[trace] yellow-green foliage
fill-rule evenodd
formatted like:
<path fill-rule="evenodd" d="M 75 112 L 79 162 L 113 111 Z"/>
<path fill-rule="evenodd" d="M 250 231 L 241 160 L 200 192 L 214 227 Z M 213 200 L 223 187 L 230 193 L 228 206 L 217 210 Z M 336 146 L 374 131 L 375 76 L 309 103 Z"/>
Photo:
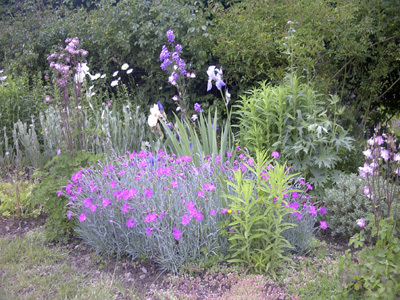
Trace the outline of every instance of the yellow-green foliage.
<path fill-rule="evenodd" d="M 29 197 L 33 188 L 34 184 L 26 180 L 24 181 L 17 181 L 11 182 L 0 182 L 0 216 L 21 216 L 26 217 L 31 216 L 36 217 L 40 215 L 41 209 L 40 207 L 36 206 L 29 201 Z"/>

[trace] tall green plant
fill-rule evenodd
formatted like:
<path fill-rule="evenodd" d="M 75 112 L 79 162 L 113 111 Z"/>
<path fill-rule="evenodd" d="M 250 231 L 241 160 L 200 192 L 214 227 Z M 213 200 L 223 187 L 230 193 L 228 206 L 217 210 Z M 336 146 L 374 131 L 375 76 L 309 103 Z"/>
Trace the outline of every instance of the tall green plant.
<path fill-rule="evenodd" d="M 228 225 L 231 229 L 229 240 L 231 243 L 230 250 L 232 254 L 229 262 L 245 264 L 248 269 L 252 269 L 259 273 L 270 272 L 275 276 L 275 271 L 280 267 L 284 261 L 290 260 L 285 254 L 285 249 L 289 248 L 293 248 L 290 244 L 281 234 L 286 230 L 292 228 L 294 224 L 284 222 L 284 217 L 291 211 L 281 204 L 284 200 L 284 193 L 290 193 L 296 191 L 290 188 L 291 179 L 297 175 L 295 174 L 289 175 L 287 166 L 277 163 L 273 166 L 267 167 L 271 162 L 267 157 L 267 152 L 263 152 L 257 151 L 255 165 L 246 164 L 247 168 L 252 174 L 255 179 L 244 178 L 242 170 L 238 170 L 234 173 L 235 177 L 235 181 L 227 181 L 228 185 L 232 188 L 232 193 L 225 195 L 230 201 L 228 203 L 229 208 L 228 212 L 231 213 L 231 221 Z"/>
<path fill-rule="evenodd" d="M 166 123 L 162 122 L 166 134 L 166 138 L 164 142 L 164 146 L 169 147 L 173 153 L 183 156 L 190 155 L 196 165 L 200 164 L 205 156 L 220 156 L 224 161 L 225 158 L 230 159 L 235 151 L 234 144 L 234 138 L 232 134 L 231 126 L 229 122 L 225 122 L 220 133 L 218 133 L 218 113 L 215 109 L 214 118 L 211 118 L 211 114 L 209 111 L 207 117 L 203 117 L 203 113 L 200 113 L 199 123 L 195 127 L 186 119 L 180 120 L 178 116 L 175 116 L 176 125 L 176 129 L 170 129 Z"/>
<path fill-rule="evenodd" d="M 334 96 L 328 99 L 332 109 L 331 116 L 327 112 L 327 108 L 319 95 L 307 84 L 302 84 L 296 75 L 288 75 L 285 82 L 277 86 L 261 83 L 259 88 L 254 88 L 242 97 L 241 101 L 236 107 L 236 115 L 239 120 L 238 126 L 240 143 L 244 145 L 254 154 L 257 149 L 275 151 L 280 153 L 283 160 L 287 160 L 289 165 L 295 170 L 303 173 L 314 186 L 320 186 L 326 183 L 329 179 L 332 171 L 340 160 L 338 150 L 352 150 L 352 139 L 337 121 L 344 109 L 338 109 L 338 98 Z"/>

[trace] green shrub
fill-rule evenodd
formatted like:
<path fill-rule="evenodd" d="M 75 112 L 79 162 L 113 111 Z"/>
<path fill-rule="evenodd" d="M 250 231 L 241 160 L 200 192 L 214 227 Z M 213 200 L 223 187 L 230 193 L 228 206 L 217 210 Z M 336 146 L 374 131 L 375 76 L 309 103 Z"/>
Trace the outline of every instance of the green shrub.
<path fill-rule="evenodd" d="M 34 202 L 30 196 L 33 188 L 34 188 L 34 184 L 26 180 L 20 180 L 16 179 L 11 182 L 4 182 L 0 181 L 0 215 L 5 216 L 37 217 L 41 214 L 42 208 L 40 205 L 34 205 Z"/>
<path fill-rule="evenodd" d="M 332 97 L 328 99 L 332 112 L 328 113 L 322 97 L 315 92 L 308 84 L 301 84 L 298 76 L 288 75 L 285 82 L 278 86 L 274 86 L 261 83 L 259 88 L 254 88 L 241 98 L 240 104 L 236 105 L 239 131 L 240 144 L 245 145 L 253 154 L 256 149 L 275 151 L 279 152 L 283 161 L 287 161 L 290 166 L 296 171 L 300 171 L 314 187 L 318 187 L 327 183 L 332 175 L 332 171 L 340 160 L 339 151 L 352 149 L 352 139 L 340 125 L 338 119 L 344 110 L 338 108 L 338 97 Z"/>
<path fill-rule="evenodd" d="M 44 107 L 45 91 L 43 87 L 43 82 L 41 78 L 41 73 L 36 74 L 35 76 L 30 76 L 24 69 L 19 76 L 13 75 L 8 75 L 6 79 L 0 83 L 0 97 L 1 101 L 0 110 L 0 129 L 6 128 L 7 135 L 10 136 L 14 125 L 18 120 L 24 123 L 31 123 L 32 117 L 38 117 L 39 113 Z"/>
<path fill-rule="evenodd" d="M 376 228 L 374 215 L 372 213 L 367 219 L 367 228 L 372 233 L 372 237 L 377 239 L 376 244 L 362 249 L 359 254 L 358 261 L 351 260 L 351 256 L 348 251 L 342 261 L 341 277 L 348 288 L 343 292 L 347 299 L 353 297 L 359 299 L 398 299 L 400 296 L 400 241 L 399 236 L 400 228 L 400 224 L 398 220 L 396 221 L 392 216 L 388 218 L 381 218 L 379 224 L 379 228 Z M 361 233 L 351 238 L 349 245 L 354 244 L 357 249 L 359 245 L 364 246 L 364 228 Z"/>
<path fill-rule="evenodd" d="M 396 96 L 399 90 L 398 78 L 400 50 L 398 49 L 400 21 L 398 14 L 400 3 L 395 1 L 378 0 L 368 1 L 349 1 L 345 0 L 333 1 L 308 0 L 304 1 L 286 0 L 281 1 L 267 0 L 244 0 L 227 9 L 214 12 L 214 6 L 209 6 L 214 16 L 214 42 L 212 52 L 215 60 L 222 64 L 227 74 L 232 74 L 229 84 L 241 90 L 245 90 L 259 81 L 277 82 L 285 77 L 285 68 L 291 67 L 316 85 L 317 89 L 325 94 L 338 94 L 343 104 L 348 105 L 345 114 L 346 128 L 353 127 L 352 132 L 363 133 L 361 123 L 362 117 L 377 118 L 386 114 L 392 116 L 393 111 L 398 111 Z"/>
<path fill-rule="evenodd" d="M 329 208 L 326 215 L 326 220 L 329 224 L 333 235 L 340 235 L 345 237 L 349 237 L 360 231 L 360 229 L 356 222 L 357 219 L 363 218 L 372 212 L 372 208 L 367 197 L 363 193 L 364 186 L 367 184 L 365 179 L 356 174 L 342 174 L 337 178 L 335 183 L 331 189 L 326 189 L 324 198 L 322 199 L 325 206 Z"/>
<path fill-rule="evenodd" d="M 66 152 L 56 156 L 50 161 L 46 165 L 42 170 L 35 172 L 34 176 L 41 182 L 35 186 L 29 198 L 30 202 L 44 206 L 44 212 L 49 215 L 45 225 L 46 231 L 46 236 L 49 241 L 57 241 L 64 240 L 67 234 L 72 234 L 72 223 L 66 217 L 68 199 L 62 195 L 58 196 L 58 192 L 65 186 L 73 173 L 84 167 L 101 159 L 103 156 L 99 154 L 97 155 L 85 151 L 75 152 L 75 156 L 71 157 L 69 153 Z"/>
<path fill-rule="evenodd" d="M 231 214 L 231 221 L 228 225 L 230 229 L 229 236 L 231 256 L 227 262 L 244 264 L 248 270 L 253 270 L 259 273 L 271 272 L 275 278 L 277 268 L 282 267 L 283 262 L 290 260 L 285 254 L 285 249 L 292 247 L 282 234 L 285 230 L 289 230 L 295 225 L 284 221 L 285 215 L 289 214 L 290 210 L 280 203 L 285 203 L 284 194 L 293 192 L 290 186 L 290 181 L 295 175 L 288 174 L 288 170 L 285 165 L 275 164 L 272 168 L 271 161 L 267 157 L 266 153 L 257 151 L 256 162 L 249 159 L 243 168 L 234 172 L 234 181 L 226 181 L 232 190 L 225 196 L 229 199 L 227 212 Z M 254 179 L 243 177 L 243 170 L 247 168 Z"/>

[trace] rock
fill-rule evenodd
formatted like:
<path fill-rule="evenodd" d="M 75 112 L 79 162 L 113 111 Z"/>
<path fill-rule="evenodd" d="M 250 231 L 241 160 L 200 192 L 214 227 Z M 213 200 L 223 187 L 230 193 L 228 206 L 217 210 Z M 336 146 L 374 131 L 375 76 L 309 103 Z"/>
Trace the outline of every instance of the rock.
<path fill-rule="evenodd" d="M 8 226 L 5 226 L 5 230 L 8 232 L 10 229 Z"/>
<path fill-rule="evenodd" d="M 146 276 L 144 273 L 142 276 L 141 274 L 139 278 L 143 280 Z"/>
<path fill-rule="evenodd" d="M 146 274 L 148 272 L 146 268 L 144 267 L 141 268 L 142 271 L 144 271 L 142 272 Z"/>

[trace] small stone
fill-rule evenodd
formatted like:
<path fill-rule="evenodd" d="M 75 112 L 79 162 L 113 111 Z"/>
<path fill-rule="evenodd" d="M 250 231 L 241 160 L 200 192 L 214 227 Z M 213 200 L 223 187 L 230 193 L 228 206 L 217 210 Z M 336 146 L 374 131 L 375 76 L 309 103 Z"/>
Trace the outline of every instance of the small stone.
<path fill-rule="evenodd" d="M 140 279 L 143 279 L 147 276 L 144 274 L 139 276 Z"/>
<path fill-rule="evenodd" d="M 11 229 L 7 226 L 5 226 L 5 230 L 8 231 Z"/>
<path fill-rule="evenodd" d="M 148 272 L 146 268 L 144 267 L 141 268 L 142 271 L 144 271 L 142 272 L 146 274 Z"/>
<path fill-rule="evenodd" d="M 131 273 L 129 272 L 124 274 L 125 279 L 128 279 L 131 275 Z"/>

